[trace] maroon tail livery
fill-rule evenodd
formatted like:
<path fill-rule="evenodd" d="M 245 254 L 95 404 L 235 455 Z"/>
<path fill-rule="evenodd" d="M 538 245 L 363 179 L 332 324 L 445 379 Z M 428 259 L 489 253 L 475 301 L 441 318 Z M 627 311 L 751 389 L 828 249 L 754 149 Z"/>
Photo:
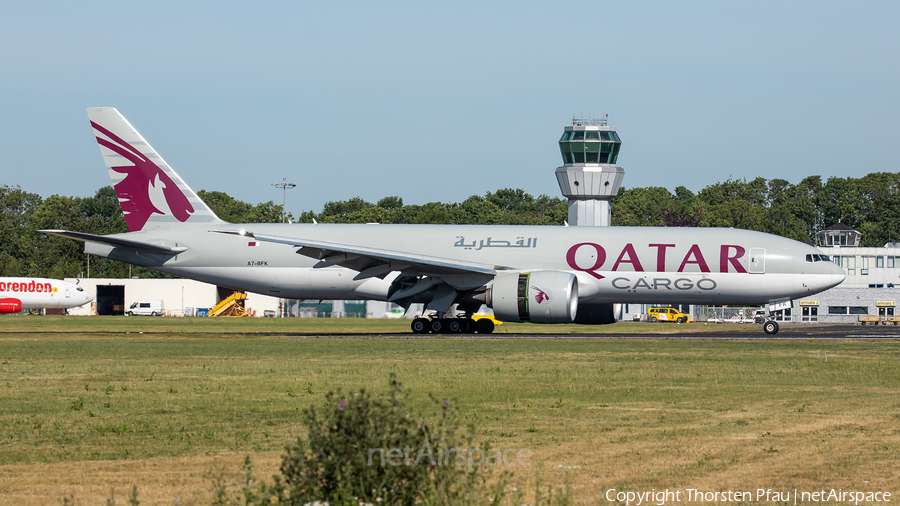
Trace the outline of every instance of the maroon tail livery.
<path fill-rule="evenodd" d="M 158 208 L 151 199 L 150 193 L 151 187 L 158 190 L 160 185 L 171 215 L 181 222 L 185 222 L 194 211 L 193 206 L 171 178 L 158 166 L 130 144 L 95 122 L 91 121 L 93 128 L 108 138 L 96 136 L 98 143 L 130 161 L 134 165 L 110 166 L 111 170 L 125 175 L 125 178 L 114 186 L 130 231 L 141 231 L 153 213 L 168 215 L 167 210 Z"/>

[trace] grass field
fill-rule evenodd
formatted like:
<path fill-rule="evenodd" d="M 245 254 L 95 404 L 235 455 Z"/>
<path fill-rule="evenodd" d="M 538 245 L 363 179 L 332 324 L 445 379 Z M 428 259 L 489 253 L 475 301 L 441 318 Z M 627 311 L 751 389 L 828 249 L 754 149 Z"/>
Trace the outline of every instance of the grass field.
<path fill-rule="evenodd" d="M 389 373 L 396 372 L 423 408 L 429 392 L 457 401 L 467 419 L 476 423 L 480 438 L 502 448 L 527 448 L 547 469 L 546 478 L 555 484 L 571 483 L 579 500 L 591 504 L 604 503 L 604 489 L 813 490 L 836 488 L 900 493 L 900 378 L 898 341 L 719 341 L 664 339 L 482 339 L 324 338 L 277 335 L 298 330 L 281 320 L 248 319 L 239 320 L 0 317 L 0 504 L 60 504 L 62 496 L 74 496 L 74 504 L 103 504 L 113 486 L 121 503 L 133 483 L 140 488 L 141 504 L 188 504 L 209 496 L 209 476 L 218 472 L 238 473 L 243 455 L 251 455 L 262 478 L 276 472 L 283 446 L 304 433 L 297 416 L 303 407 L 320 402 L 328 390 L 386 389 Z M 408 322 L 380 321 L 340 322 L 338 332 L 360 332 L 352 326 L 372 324 L 372 334 L 406 331 Z M 508 469 L 533 480 L 533 468 Z"/>

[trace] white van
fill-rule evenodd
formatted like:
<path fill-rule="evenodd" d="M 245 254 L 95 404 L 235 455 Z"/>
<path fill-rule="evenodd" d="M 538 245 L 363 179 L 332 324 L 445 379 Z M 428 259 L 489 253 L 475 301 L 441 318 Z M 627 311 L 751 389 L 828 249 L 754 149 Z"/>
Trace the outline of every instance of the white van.
<path fill-rule="evenodd" d="M 162 300 L 140 300 L 134 302 L 125 313 L 128 316 L 140 315 L 147 316 L 160 316 L 164 313 Z"/>

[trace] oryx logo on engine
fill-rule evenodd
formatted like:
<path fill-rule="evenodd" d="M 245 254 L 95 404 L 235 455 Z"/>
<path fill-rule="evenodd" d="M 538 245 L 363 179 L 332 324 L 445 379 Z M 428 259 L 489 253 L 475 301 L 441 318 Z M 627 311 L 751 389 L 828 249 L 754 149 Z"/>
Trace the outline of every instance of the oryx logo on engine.
<path fill-rule="evenodd" d="M 550 296 L 543 290 L 535 286 L 530 287 L 538 293 L 535 296 L 535 302 L 540 305 L 542 302 L 550 300 Z"/>

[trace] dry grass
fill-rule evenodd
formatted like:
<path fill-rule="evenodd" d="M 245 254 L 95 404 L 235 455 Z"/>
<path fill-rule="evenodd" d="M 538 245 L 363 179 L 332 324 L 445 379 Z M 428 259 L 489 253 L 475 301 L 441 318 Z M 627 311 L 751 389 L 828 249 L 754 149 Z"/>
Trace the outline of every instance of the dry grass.
<path fill-rule="evenodd" d="M 118 504 L 125 504 L 134 484 L 139 483 L 139 499 L 142 504 L 206 504 L 212 495 L 210 475 L 223 473 L 229 484 L 235 488 L 240 481 L 244 454 L 224 454 L 153 458 L 134 461 L 85 461 L 0 467 L 0 503 L 17 505 L 58 504 L 65 497 L 73 498 L 76 504 L 105 504 L 112 492 Z M 278 452 L 254 454 L 254 467 L 259 478 L 277 473 L 280 457 Z"/>
<path fill-rule="evenodd" d="M 467 419 L 476 423 L 482 437 L 503 448 L 529 448 L 547 468 L 549 482 L 574 484 L 577 498 L 591 504 L 601 503 L 604 487 L 631 490 L 686 488 L 748 490 L 766 488 L 811 490 L 825 488 L 900 491 L 900 428 L 900 371 L 896 366 L 899 342 L 603 340 L 332 339 L 198 335 L 174 333 L 160 335 L 0 334 L 0 488 L 0 504 L 58 504 L 64 495 L 74 495 L 76 504 L 103 504 L 113 486 L 121 505 L 133 483 L 139 486 L 142 505 L 209 500 L 210 472 L 220 463 L 235 481 L 244 455 L 252 456 L 259 478 L 276 473 L 282 446 L 303 433 L 295 414 L 331 389 L 385 388 L 389 372 L 396 372 L 424 406 L 426 392 L 457 399 Z M 533 479 L 533 468 L 519 470 L 519 477 Z"/>

